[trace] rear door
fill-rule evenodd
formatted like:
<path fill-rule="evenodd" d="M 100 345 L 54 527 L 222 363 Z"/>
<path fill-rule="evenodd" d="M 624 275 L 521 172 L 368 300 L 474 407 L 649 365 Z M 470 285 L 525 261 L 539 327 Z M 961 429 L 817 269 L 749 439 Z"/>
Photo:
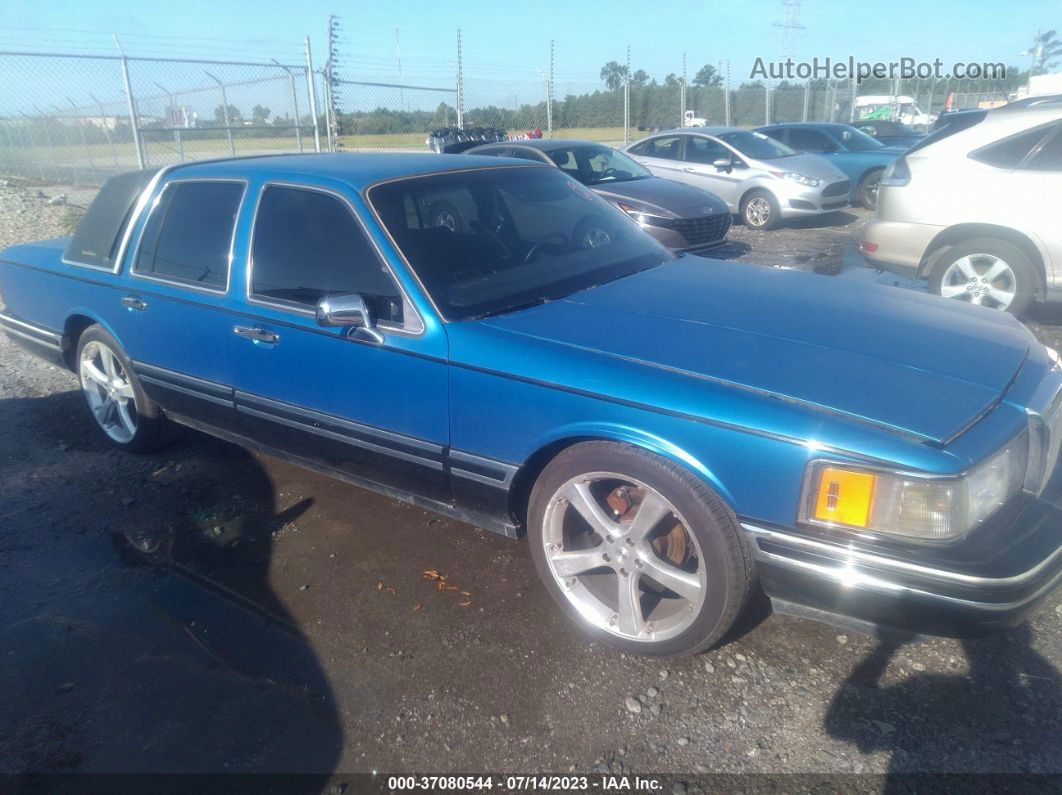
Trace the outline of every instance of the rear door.
<path fill-rule="evenodd" d="M 369 481 L 441 502 L 452 501 L 442 458 L 449 432 L 445 332 L 436 323 L 427 329 L 359 218 L 345 186 L 266 183 L 259 187 L 238 325 L 227 330 L 232 340 L 237 409 L 244 434 L 259 442 L 353 479 Z M 351 335 L 349 329 L 321 327 L 316 321 L 315 308 L 321 297 L 360 294 L 371 309 L 381 340 Z"/>
<path fill-rule="evenodd" d="M 1062 286 L 1062 226 L 1059 222 L 1058 198 L 1062 185 L 1062 123 L 1056 123 L 1046 139 L 1026 157 L 1012 175 L 1013 184 L 1007 194 L 1011 201 L 1020 206 L 1027 219 L 1030 233 L 1037 237 L 1046 252 L 1048 260 L 1046 267 L 1048 283 L 1056 287 Z"/>
<path fill-rule="evenodd" d="M 228 345 L 232 326 L 228 295 L 237 230 L 248 218 L 240 212 L 247 185 L 243 180 L 173 180 L 164 185 L 140 231 L 129 274 L 125 277 L 123 289 L 112 294 L 122 308 L 112 325 L 147 392 L 168 411 L 224 428 L 235 422 L 232 399 L 233 377 Z"/>
<path fill-rule="evenodd" d="M 654 175 L 666 178 L 677 179 L 684 164 L 682 160 L 682 147 L 684 136 L 677 134 L 651 138 L 632 147 L 629 151 L 636 161 L 648 168 Z"/>

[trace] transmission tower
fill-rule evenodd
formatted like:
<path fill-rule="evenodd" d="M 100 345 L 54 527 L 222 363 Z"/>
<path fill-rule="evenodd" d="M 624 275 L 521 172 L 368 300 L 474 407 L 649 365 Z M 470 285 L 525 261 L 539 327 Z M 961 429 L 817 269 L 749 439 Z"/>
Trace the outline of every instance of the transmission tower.
<path fill-rule="evenodd" d="M 782 32 L 782 44 L 781 55 L 783 59 L 793 57 L 793 47 L 796 31 L 806 29 L 797 19 L 801 5 L 801 0 L 782 0 L 783 12 L 783 20 L 773 23 L 773 26 L 781 28 Z"/>

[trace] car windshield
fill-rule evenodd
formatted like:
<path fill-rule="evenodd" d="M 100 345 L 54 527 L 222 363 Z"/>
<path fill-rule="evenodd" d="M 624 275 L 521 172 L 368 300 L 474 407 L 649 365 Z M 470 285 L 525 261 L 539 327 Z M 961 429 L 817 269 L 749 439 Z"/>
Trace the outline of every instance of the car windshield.
<path fill-rule="evenodd" d="M 626 155 L 609 147 L 595 144 L 589 144 L 548 150 L 546 154 L 559 168 L 585 185 L 595 185 L 605 183 L 622 182 L 652 177 L 651 173 Z"/>
<path fill-rule="evenodd" d="M 757 160 L 772 160 L 794 155 L 797 153 L 785 145 L 761 133 L 741 130 L 721 133 L 717 137 L 747 157 Z"/>
<path fill-rule="evenodd" d="M 839 131 L 836 135 L 848 151 L 867 151 L 883 148 L 884 144 L 862 131 L 853 127 L 845 127 Z"/>
<path fill-rule="evenodd" d="M 483 169 L 410 178 L 380 185 L 370 190 L 368 200 L 445 319 L 464 320 L 505 312 L 555 299 L 662 264 L 677 258 L 619 210 L 558 169 L 517 167 Z"/>

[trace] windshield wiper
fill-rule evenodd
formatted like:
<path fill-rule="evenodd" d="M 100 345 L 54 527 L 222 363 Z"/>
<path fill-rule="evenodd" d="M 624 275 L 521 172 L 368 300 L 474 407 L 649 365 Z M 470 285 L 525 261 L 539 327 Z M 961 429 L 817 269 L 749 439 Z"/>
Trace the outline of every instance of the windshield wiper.
<path fill-rule="evenodd" d="M 543 304 L 552 299 L 548 297 L 542 297 L 523 302 L 509 305 L 478 315 L 475 319 L 481 319 L 510 313 L 526 309 Z"/>

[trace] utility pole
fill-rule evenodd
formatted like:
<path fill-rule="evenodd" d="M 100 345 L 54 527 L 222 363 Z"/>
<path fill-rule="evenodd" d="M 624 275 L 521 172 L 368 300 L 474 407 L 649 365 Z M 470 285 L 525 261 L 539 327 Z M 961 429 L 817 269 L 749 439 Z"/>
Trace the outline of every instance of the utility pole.
<path fill-rule="evenodd" d="M 624 83 L 624 109 L 623 113 L 624 133 L 624 144 L 630 143 L 630 68 L 631 62 L 630 49 L 630 45 L 627 45 L 627 52 L 626 73 Z"/>
<path fill-rule="evenodd" d="M 315 146 L 315 152 L 321 152 L 321 146 L 319 124 L 319 113 L 316 92 L 313 64 L 310 41 L 308 35 L 304 37 L 306 64 L 306 69 L 307 87 L 314 132 Z"/>
<path fill-rule="evenodd" d="M 222 100 L 223 117 L 227 135 L 230 152 L 230 156 L 235 156 L 235 149 L 228 103 L 226 94 L 225 85 L 221 80 L 212 74 L 204 71 L 205 74 L 219 86 Z"/>
<path fill-rule="evenodd" d="M 550 40 L 550 50 L 549 73 L 547 80 L 547 128 L 549 137 L 552 137 L 553 131 L 553 118 L 552 109 L 555 54 L 554 39 Z"/>
<path fill-rule="evenodd" d="M 132 136 L 137 155 L 138 168 L 142 170 L 146 168 L 147 162 L 145 151 L 139 128 L 139 122 L 129 74 L 127 59 L 116 34 L 112 34 L 120 55 L 120 66 L 126 96 Z"/>

